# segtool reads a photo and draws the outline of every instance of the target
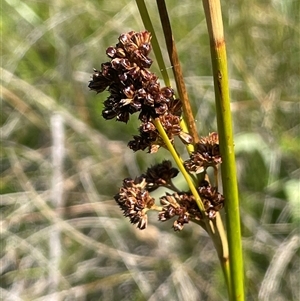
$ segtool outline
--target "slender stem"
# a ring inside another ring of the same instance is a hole
[[[184,115],[189,132],[193,139],[194,143],[198,142],[199,139],[195,122],[193,115],[192,109],[189,101],[187,92],[183,77],[180,61],[179,60],[177,51],[173,37],[170,22],[167,11],[166,5],[164,0],[157,0],[157,4],[164,33],[166,43],[170,60],[173,67],[173,72],[178,92],[180,98],[182,102]]]
[[[136,0],[137,6],[142,19],[144,25],[146,29],[150,32],[151,32],[152,37],[151,42],[155,56],[164,80],[165,85],[169,87],[171,87],[170,81],[165,64],[161,50],[158,42],[157,37],[150,18],[148,12],[147,8],[145,4],[144,0]]]
[[[221,265],[224,276],[226,283],[228,294],[230,297],[232,295],[231,290],[231,280],[230,267],[229,256],[228,243],[222,220],[220,215],[219,212],[216,215],[215,219],[209,221],[210,225],[206,228],[209,229],[209,234],[213,241],[215,247],[217,251],[219,260]]]
[[[181,159],[178,155],[175,149],[165,131],[159,119],[157,117],[153,122],[160,135],[167,147],[175,161],[179,169],[183,175],[190,189],[203,216],[205,217],[205,210],[203,204],[191,178],[184,167]]]
[[[203,0],[203,2],[210,39],[211,56],[212,62],[215,92],[217,116],[218,129],[220,144],[220,149],[222,156],[222,166],[221,170],[224,196],[226,201],[225,206],[226,214],[227,234],[229,247],[229,251],[231,284],[231,296],[230,300],[244,300],[244,275],[241,236],[239,205],[235,160],[233,138],[232,123],[231,118],[229,90],[226,51],[224,36],[220,2],[219,0]]]
[[[228,244],[226,234],[221,217],[218,211],[214,220],[209,220],[208,218],[198,221],[195,220],[194,222],[200,225],[204,229],[205,229],[211,238],[218,255],[219,261],[222,268],[223,274],[225,279],[228,292],[228,295],[231,296],[231,278],[229,260],[229,255]]]

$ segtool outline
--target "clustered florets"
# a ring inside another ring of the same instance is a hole
[[[178,216],[177,220],[174,222],[173,227],[175,231],[182,230],[184,224],[189,222],[190,219],[199,220],[202,218],[201,213],[196,203],[194,196],[190,193],[181,192],[179,193],[173,193],[172,195],[168,193],[164,196],[160,198],[160,201],[163,206],[163,210],[159,214],[159,220],[164,221],[169,219],[175,216]],[[223,206],[224,202],[224,198],[221,194],[217,192],[215,188],[210,186],[210,185],[207,181],[203,181],[198,189],[199,194],[204,205],[205,210],[205,214],[211,219],[215,217],[217,211],[219,211]]]
[[[161,163],[148,168],[147,172],[134,180],[130,179],[125,179],[121,188],[115,198],[125,216],[130,218],[131,223],[136,224],[138,228],[143,229],[147,227],[147,217],[146,212],[155,205],[155,200],[150,196],[150,192],[162,186],[170,188],[174,187],[171,180],[178,175],[179,171],[171,165],[170,161],[166,160]],[[193,194],[189,192],[176,192],[172,194],[168,193],[164,196],[160,198],[162,208],[158,216],[160,221],[165,221],[177,216],[177,218],[173,224],[174,231],[182,230],[185,224],[192,220],[199,220],[203,218],[202,214],[198,207]],[[211,186],[207,181],[203,181],[197,189],[204,205],[205,213],[209,219],[213,219],[218,211],[223,208],[224,198],[220,193],[218,193],[216,188]]]
[[[190,158],[184,162],[185,168],[189,171],[198,173],[202,172],[210,166],[214,167],[221,163],[222,161],[219,148],[219,143],[218,134],[215,132],[210,133],[208,137],[202,137],[199,142],[195,144],[195,151],[191,154]]]
[[[105,108],[103,109],[102,114],[105,119],[114,119],[127,123],[131,114],[139,112],[139,118],[142,122],[139,131],[139,135],[134,136],[134,140],[129,142],[129,147],[134,151],[148,149],[150,153],[156,152],[160,146],[164,145],[155,127],[152,122],[154,118],[159,118],[170,140],[173,142],[174,136],[185,137],[188,135],[182,132],[180,127],[181,101],[174,99],[174,91],[169,87],[161,87],[157,76],[148,69],[151,65],[152,61],[148,56],[151,50],[151,35],[148,31],[138,32],[130,31],[132,32],[120,35],[119,40],[115,47],[111,47],[107,48],[106,53],[112,61],[101,64],[101,70],[94,69],[94,73],[90,82],[89,87],[99,93],[107,89],[110,94],[104,103]],[[187,143],[191,143],[191,138],[183,140]]]
[[[217,212],[223,208],[224,204],[224,196],[218,192],[216,187],[212,187],[208,182],[204,180],[198,189],[199,194],[204,205],[204,207],[205,211],[209,218],[210,219],[216,218],[215,217]]]
[[[134,180],[127,178],[123,180],[123,185],[120,189],[119,193],[114,197],[123,212],[125,217],[129,217],[132,224],[137,224],[138,228],[145,229],[147,225],[147,218],[146,211],[154,205],[155,201],[150,195],[148,191],[145,189],[147,185],[145,178],[139,177]]]
[[[155,165],[149,168],[148,168],[146,173],[142,175],[145,179],[147,183],[147,188],[150,192],[156,189],[160,186],[164,186],[167,187],[172,186],[172,182],[171,179],[177,176],[179,172],[177,168],[172,167],[172,163],[168,160],[164,160],[162,163],[158,164]]]
[[[169,87],[161,87],[157,76],[149,70],[152,61],[148,56],[151,50],[151,35],[148,31],[138,32],[131,31],[125,34],[120,35],[119,40],[115,47],[107,48],[106,53],[110,61],[102,64],[100,70],[95,69],[89,87],[98,93],[108,90],[109,96],[104,102],[104,108],[101,115],[106,119],[115,119],[127,123],[131,115],[138,112],[141,123],[139,129],[139,135],[133,136],[133,140],[128,143],[129,148],[134,151],[147,149],[151,153],[156,152],[161,146],[165,146],[164,142],[156,128],[153,120],[158,119],[165,131],[170,142],[174,144],[174,137],[178,136],[184,144],[189,144],[193,143],[191,136],[182,131],[180,124],[182,109],[181,100],[174,98],[174,91]],[[114,198],[126,217],[140,229],[145,229],[147,225],[147,211],[151,209],[159,210],[158,217],[160,221],[165,221],[176,217],[173,227],[175,231],[182,230],[185,224],[192,220],[202,220],[205,216],[210,219],[215,218],[216,214],[224,205],[224,197],[206,181],[202,181],[197,190],[204,207],[204,211],[200,211],[192,193],[179,191],[173,184],[172,179],[178,175],[179,171],[171,165],[171,161],[166,160],[147,169],[146,173],[134,179],[127,178],[123,180],[123,185]],[[209,166],[216,168],[222,162],[219,147],[218,134],[214,132],[207,137],[202,137],[199,142],[194,144],[194,150],[189,159],[184,162],[184,166],[188,172],[204,173]],[[165,187],[175,192],[173,194],[167,193],[160,198],[160,206],[155,205],[155,200],[150,193],[160,187]]]

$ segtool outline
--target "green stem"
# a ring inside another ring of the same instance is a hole
[[[219,212],[218,212],[214,220],[209,221],[209,227],[207,227],[208,231],[209,234],[213,241],[216,251],[217,249],[218,256],[222,269],[226,283],[228,294],[230,297],[232,295],[231,290],[231,280],[230,267],[229,258],[228,243],[222,220],[220,215]]]
[[[205,229],[211,238],[218,255],[219,261],[222,268],[223,274],[225,279],[228,292],[228,295],[231,296],[231,277],[230,272],[229,257],[228,244],[226,234],[221,217],[219,212],[217,212],[215,219],[211,220],[207,218],[203,220],[197,221],[193,221],[200,225],[204,229]]]
[[[161,137],[166,145],[167,149],[169,150],[177,165],[179,169],[183,175],[190,189],[190,190],[195,198],[197,204],[204,218],[205,218],[205,210],[203,204],[191,178],[184,167],[181,159],[178,155],[174,147],[166,133],[159,119],[157,118],[153,120],[153,122]]]
[[[158,64],[163,78],[166,86],[171,87],[170,81],[165,64],[161,50],[158,42],[157,37],[150,18],[148,12],[147,8],[145,4],[144,0],[136,0],[137,6],[143,22],[144,26],[151,34],[152,35],[151,44]]]
[[[231,118],[227,62],[220,2],[219,0],[203,0],[203,2],[210,39],[211,56],[212,62],[216,103],[218,129],[220,144],[220,149],[222,157],[222,166],[221,170],[224,196],[226,201],[225,205],[226,215],[227,234],[229,249],[230,275],[231,279],[230,300],[234,301],[238,300],[240,301],[244,300],[244,277],[240,220],[238,192],[236,174],[235,156],[234,151],[232,123]]]

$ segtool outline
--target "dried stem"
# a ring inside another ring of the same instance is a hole
[[[187,92],[184,81],[181,67],[173,37],[169,18],[164,0],[157,0],[157,4],[159,12],[163,30],[166,43],[171,64],[172,64],[174,76],[179,96],[182,102],[184,115],[189,132],[193,139],[194,143],[199,142],[199,137],[197,131],[195,122],[191,106],[189,101]]]

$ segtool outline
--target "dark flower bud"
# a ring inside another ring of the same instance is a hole
[[[153,191],[154,190],[160,186],[167,186],[171,183],[171,179],[177,176],[179,172],[177,168],[172,167],[172,163],[168,160],[164,160],[161,164],[157,164],[147,169],[147,173],[143,175],[145,178],[147,182],[147,187],[149,191]]]
[[[141,45],[140,50],[143,54],[144,55],[146,56],[150,53],[151,49],[151,44],[149,43],[145,43]]]
[[[164,97],[168,99],[172,99],[174,95],[174,91],[173,89],[168,87],[165,87],[161,89],[161,92]]]
[[[127,123],[129,119],[129,112],[125,111],[118,113],[116,117],[116,120],[119,121]]]
[[[110,109],[106,109],[102,111],[102,114],[103,118],[108,120],[111,119],[115,118],[117,115],[117,114],[114,110]]]
[[[108,47],[106,51],[106,53],[110,58],[114,58],[116,53],[117,52],[115,47]]]

